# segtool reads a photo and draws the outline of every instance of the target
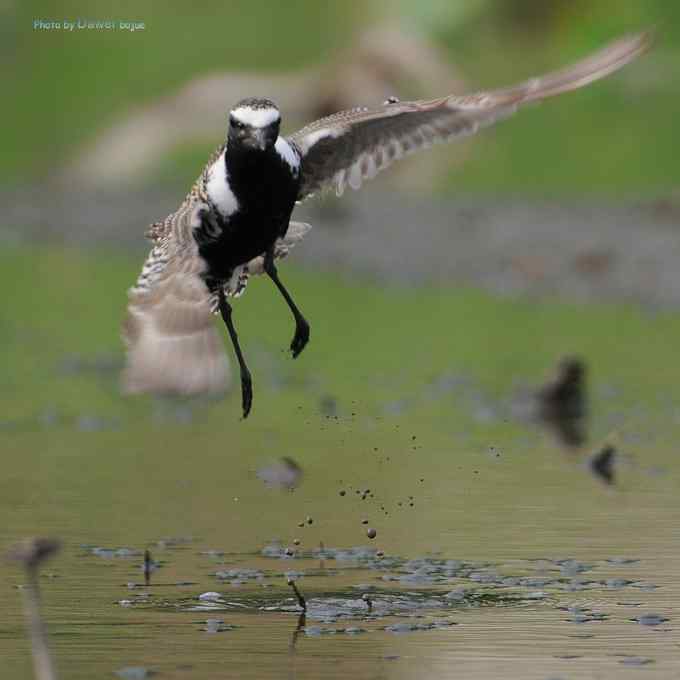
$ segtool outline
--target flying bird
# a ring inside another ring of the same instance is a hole
[[[309,342],[310,326],[279,276],[276,265],[307,232],[311,226],[290,220],[295,204],[332,188],[340,196],[347,185],[355,189],[397,160],[432,145],[470,135],[514,113],[520,106],[585,86],[618,70],[644,52],[651,42],[649,32],[618,39],[600,51],[565,69],[500,90],[426,100],[401,102],[393,96],[375,108],[360,107],[321,118],[288,137],[280,135],[281,115],[275,103],[265,98],[245,98],[230,111],[226,140],[219,146],[178,210],[162,221],[153,224],[147,234],[154,244],[135,286],[129,290],[128,313],[122,330],[128,353],[122,381],[127,392],[164,392],[186,394],[223,391],[228,377],[228,364],[212,316],[219,312],[227,328],[240,369],[243,418],[248,416],[252,403],[252,378],[238,340],[229,299],[241,296],[251,275],[266,273],[281,294],[295,319],[295,332],[289,349],[296,358]]]

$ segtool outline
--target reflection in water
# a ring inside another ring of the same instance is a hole
[[[152,567],[152,559],[150,551],[147,549],[144,554],[144,558],[143,569],[145,584],[148,587],[150,584],[151,575]]]
[[[304,629],[306,625],[306,611],[304,610],[300,612],[298,617],[296,626],[291,637],[290,648],[291,652],[294,652],[297,642],[297,640],[300,634]]]
[[[288,674],[289,680],[294,680],[296,677],[295,661],[296,649],[298,638],[306,625],[306,612],[304,608],[299,615],[296,626],[292,634],[289,646],[289,670]]]
[[[130,592],[112,608],[110,593],[120,592],[126,571],[136,566],[137,551],[130,549],[76,551],[76,568],[95,577],[105,608],[97,618],[115,618],[114,637],[124,630],[134,631],[125,658],[107,659],[110,668],[136,669],[167,668],[169,659],[159,651],[167,646],[161,638],[150,644],[147,635],[163,629],[170,638],[174,667],[198,666],[191,679],[209,680],[215,673],[200,671],[201,663],[213,659],[210,650],[194,637],[196,612],[220,612],[220,618],[208,618],[199,631],[226,634],[231,642],[213,660],[223,664],[226,658],[232,671],[223,677],[274,678],[281,675],[261,664],[269,655],[288,665],[288,678],[319,678],[319,661],[339,653],[357,659],[359,677],[378,660],[401,660],[426,652],[451,663],[493,656],[493,647],[480,646],[488,636],[503,646],[504,634],[513,639],[523,629],[551,640],[542,678],[557,661],[588,657],[584,649],[596,650],[602,625],[608,639],[621,642],[607,649],[608,658],[624,654],[635,633],[625,626],[633,623],[660,630],[673,623],[671,614],[654,594],[657,585],[645,579],[646,570],[635,557],[614,557],[583,560],[571,558],[511,559],[499,561],[475,561],[424,555],[415,557],[390,554],[379,559],[375,548],[323,548],[327,569],[317,569],[318,550],[300,552],[292,559],[268,546],[259,553],[223,553],[219,559],[231,564],[229,581],[210,571],[220,584],[207,600],[199,585],[185,580],[154,585],[153,592]],[[206,563],[216,551],[189,550],[181,543],[166,543],[166,567],[204,581]],[[304,596],[293,577],[285,580],[298,601],[294,607],[280,588],[282,570],[292,563],[306,584]],[[186,618],[190,628],[159,626],[169,613]],[[639,657],[657,662],[659,640],[650,640]],[[251,649],[264,656],[251,670],[241,657]],[[80,659],[70,678],[87,678],[91,667]],[[324,677],[346,677],[347,666],[331,666],[324,671]],[[24,551],[26,565],[37,564],[44,550]],[[538,649],[532,637],[526,639],[515,653]],[[368,648],[352,641],[366,634],[374,641]],[[298,645],[302,634],[311,640],[301,651]],[[298,618],[291,634],[289,624],[292,612]],[[450,677],[443,670],[428,677]],[[38,680],[53,680],[54,676],[37,675]],[[502,677],[471,674],[465,677]],[[591,638],[595,647],[584,647]],[[102,559],[110,568],[102,571]],[[72,595],[74,583],[66,591]]]

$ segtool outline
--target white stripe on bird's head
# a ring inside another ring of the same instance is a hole
[[[246,125],[257,128],[264,128],[280,120],[280,113],[278,109],[272,106],[264,107],[254,107],[241,105],[231,111],[231,117],[236,120]]]

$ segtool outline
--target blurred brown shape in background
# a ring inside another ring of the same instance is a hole
[[[586,366],[584,361],[578,357],[568,356],[560,359],[555,377],[549,381],[537,391],[538,417],[557,437],[562,444],[569,447],[579,447],[586,441]]]
[[[463,91],[462,81],[442,51],[421,34],[400,26],[383,25],[360,34],[351,46],[337,54],[334,60],[319,67],[283,74],[262,75],[258,73],[234,72],[203,75],[188,82],[178,90],[138,109],[99,135],[94,143],[85,147],[75,160],[66,167],[58,178],[66,184],[73,182],[92,187],[133,182],[160,162],[163,156],[179,145],[193,141],[212,140],[216,145],[224,139],[228,110],[233,103],[248,95],[265,95],[276,102],[283,114],[285,130],[291,131],[316,118],[361,105],[377,105],[392,95],[403,99],[420,98]],[[437,150],[439,162],[433,162],[431,153],[427,158],[413,160],[397,173],[410,186],[428,186],[431,179],[441,173],[440,165],[462,157],[464,146],[459,146],[457,152]]]

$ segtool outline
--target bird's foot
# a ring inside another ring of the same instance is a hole
[[[310,335],[310,326],[304,319],[300,319],[296,325],[295,334],[290,346],[293,358],[296,358],[302,351],[308,343]]]
[[[250,374],[246,373],[241,376],[242,403],[243,415],[243,419],[247,418],[251,410],[253,396],[252,387],[252,382]]]

